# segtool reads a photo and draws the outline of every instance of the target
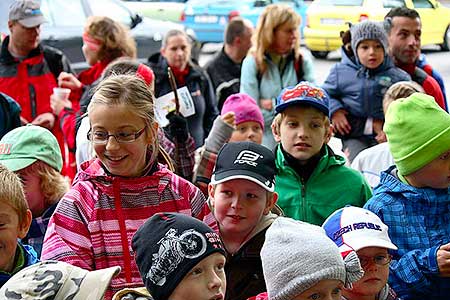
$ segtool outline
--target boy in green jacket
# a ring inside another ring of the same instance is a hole
[[[301,82],[294,87],[288,87],[281,92],[277,99],[276,116],[272,124],[272,129],[275,139],[279,143],[276,148],[276,166],[277,170],[276,183],[276,191],[279,195],[278,205],[282,208],[286,216],[299,220],[319,225],[334,211],[347,205],[362,207],[371,196],[371,190],[363,177],[356,171],[345,166],[345,159],[334,154],[327,144],[331,137],[332,133],[329,117],[329,98],[324,90],[308,82]]]

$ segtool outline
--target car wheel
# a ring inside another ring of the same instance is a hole
[[[311,51],[311,53],[315,58],[322,59],[326,59],[327,55],[328,55],[329,51]]]
[[[448,26],[445,32],[444,37],[443,44],[440,45],[441,49],[444,51],[450,51],[450,26]]]

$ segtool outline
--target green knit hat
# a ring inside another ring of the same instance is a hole
[[[0,163],[2,164],[12,171],[17,171],[25,168],[39,160],[44,162],[58,171],[61,172],[63,163],[61,152],[56,138],[50,131],[42,127],[29,124],[26,126],[19,127],[7,133],[0,141]]]
[[[437,105],[433,97],[420,93],[415,93],[406,98],[399,99],[391,103],[386,114],[385,119],[384,130],[386,134],[390,149],[397,167],[401,175],[408,175],[422,168],[443,153],[450,149],[450,115]]]

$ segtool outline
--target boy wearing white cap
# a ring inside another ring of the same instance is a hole
[[[388,234],[388,228],[380,219],[377,215],[363,208],[349,206],[336,211],[326,220],[322,226],[331,240],[338,246],[342,256],[344,257],[351,251],[356,251],[358,255],[361,265],[364,271],[364,276],[356,282],[354,282],[352,288],[344,288],[342,292],[345,299],[350,300],[393,300],[397,299],[395,292],[391,289],[387,283],[389,272],[389,264],[392,258],[387,250],[397,250],[397,248],[391,241]]]
[[[437,105],[433,97],[419,93],[415,93],[406,98],[395,101],[388,108],[384,128],[395,165],[382,173],[380,183],[374,190],[374,195],[364,207],[377,214],[390,229],[390,237],[399,249],[393,253],[393,260],[390,267],[389,283],[402,299],[450,299],[450,199],[449,193],[450,179],[450,115]]]

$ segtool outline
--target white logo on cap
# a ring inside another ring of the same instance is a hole
[[[238,155],[235,161],[234,160],[234,164],[247,164],[255,167],[259,164],[255,162],[260,158],[263,158],[263,156],[258,153],[248,150],[242,150]]]

